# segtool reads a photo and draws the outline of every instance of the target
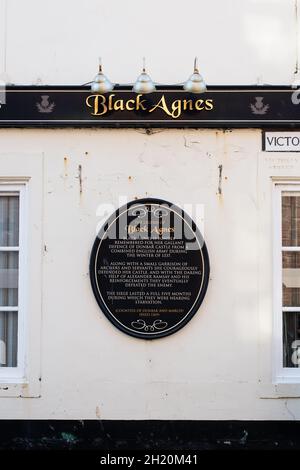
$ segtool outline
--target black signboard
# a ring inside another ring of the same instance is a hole
[[[207,92],[199,95],[189,93],[178,87],[158,87],[156,91],[146,95],[136,94],[129,87],[116,86],[112,92],[101,95],[93,94],[87,86],[78,87],[40,86],[23,87],[12,86],[0,91],[0,127],[156,127],[190,127],[194,128],[207,127],[254,127],[258,128],[289,127],[300,127],[300,92],[289,87],[254,86],[250,87],[208,87]]]
[[[104,313],[115,326],[124,332],[135,337],[146,339],[153,339],[170,335],[184,326],[198,310],[206,293],[209,277],[209,261],[207,249],[202,236],[192,219],[180,208],[168,202],[158,199],[140,199],[118,209],[108,220],[100,231],[93,246],[90,264],[90,275],[92,286],[97,302]]]

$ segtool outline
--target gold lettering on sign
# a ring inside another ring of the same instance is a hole
[[[184,111],[211,111],[214,107],[213,99],[197,99],[195,102],[191,99],[178,99],[171,101],[168,105],[164,94],[162,95],[158,102],[149,109],[147,107],[147,100],[142,98],[143,94],[138,94],[134,99],[132,98],[126,100],[122,99],[115,99],[116,95],[111,93],[107,98],[105,95],[97,94],[93,95],[89,95],[86,99],[86,105],[90,108],[92,108],[91,114],[94,116],[102,116],[111,111],[123,112],[124,111],[138,111],[142,110],[151,113],[160,108],[166,115],[178,120]]]
[[[130,99],[126,101],[126,105],[125,105],[127,110],[130,111],[134,111],[135,109],[135,100],[131,99]]]
[[[204,109],[204,104],[203,106],[204,100],[202,99],[200,99],[195,102],[195,107],[197,111],[200,111]]]
[[[143,100],[139,99],[143,96],[140,94],[138,96],[137,94],[136,105],[136,109],[137,111],[141,109],[145,111],[147,110],[145,109],[147,109],[143,103],[145,102],[146,104],[146,100]]]
[[[193,102],[190,98],[190,100],[183,100],[183,110],[185,111],[187,110],[192,111],[193,109]]]
[[[168,108],[165,100],[165,96],[163,95],[157,104],[149,110],[149,113],[151,113],[157,109],[161,109],[168,115],[172,117],[172,113],[170,112]]]
[[[113,109],[116,111],[124,111],[125,107],[124,109],[124,100],[120,99],[118,100],[116,100],[114,104]]]
[[[176,100],[172,102],[172,116],[175,120],[176,119],[180,116],[182,112],[181,108],[182,102],[181,100]]]
[[[92,116],[93,115],[98,116],[102,115],[106,113],[108,109],[105,103],[106,99],[103,95],[91,95],[86,98],[86,102],[87,106],[93,108]],[[102,112],[99,112],[99,103],[102,108]],[[93,101],[91,104],[91,100]],[[99,102],[99,100],[101,100],[100,103]]]
[[[214,106],[213,105],[213,101],[212,99],[208,99],[205,101],[206,107],[205,109],[209,111],[210,110],[212,110]]]

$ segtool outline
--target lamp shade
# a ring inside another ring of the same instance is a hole
[[[142,94],[145,94],[153,92],[156,88],[154,83],[151,78],[146,72],[145,65],[145,58],[143,58],[143,67],[142,72],[139,76],[134,84],[133,89],[134,92]]]
[[[185,90],[191,93],[197,93],[197,94],[206,92],[207,88],[202,76],[200,75],[197,64],[197,58],[195,58],[194,63],[194,72],[184,84],[183,86],[184,90]]]
[[[95,77],[91,85],[91,90],[92,92],[97,94],[109,92],[114,89],[114,84],[103,74],[102,70],[102,66],[101,59],[99,59],[99,69],[98,73]]]

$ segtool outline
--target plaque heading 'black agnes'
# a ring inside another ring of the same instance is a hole
[[[137,338],[152,339],[163,337],[172,334],[184,326],[198,310],[206,293],[209,277],[209,261],[207,249],[202,236],[192,219],[180,208],[166,201],[148,198],[131,202],[117,210],[104,225],[97,236],[92,250],[90,264],[90,275],[93,291],[100,308],[111,322],[122,331]]]

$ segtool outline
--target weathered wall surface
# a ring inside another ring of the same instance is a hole
[[[7,398],[0,401],[1,418],[206,419],[288,419],[300,416],[299,400],[276,399],[276,389],[271,383],[272,282],[271,215],[271,175],[299,174],[299,163],[287,153],[282,156],[260,153],[261,135],[258,130],[217,131],[213,130],[159,130],[149,136],[142,130],[1,130],[1,168],[9,161],[12,149],[19,154],[19,173],[28,176],[30,152],[43,164],[42,194],[35,194],[43,200],[43,238],[40,254],[29,253],[31,275],[30,282],[35,283],[35,267],[42,263],[42,325],[41,398]],[[100,203],[118,204],[119,194],[129,198],[155,196],[180,204],[202,203],[205,209],[205,235],[211,262],[211,278],[207,294],[200,310],[187,326],[172,336],[150,342],[129,337],[113,327],[99,310],[91,290],[88,272],[89,256],[98,222],[97,209]],[[35,230],[41,222],[31,220],[30,231]],[[221,183],[219,179],[219,164],[223,167]],[[80,182],[78,169],[81,164],[82,173]],[[32,175],[31,186],[38,175]]]

